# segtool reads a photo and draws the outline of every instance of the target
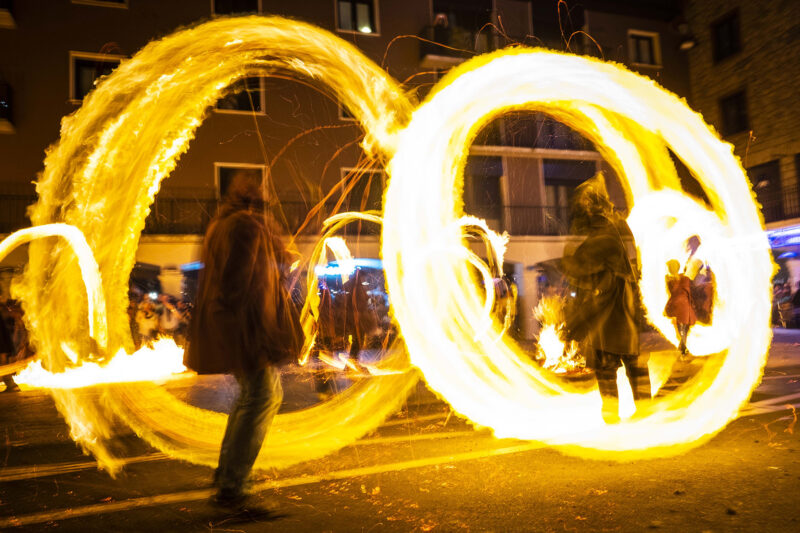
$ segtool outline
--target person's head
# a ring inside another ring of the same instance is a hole
[[[677,275],[680,268],[680,264],[678,260],[674,259],[670,259],[672,260],[667,261],[667,268],[670,275]]]
[[[686,249],[691,255],[695,254],[700,246],[701,242],[699,236],[693,235],[687,239],[686,244]]]
[[[233,175],[230,183],[225,193],[224,202],[238,209],[245,209],[258,208],[264,204],[265,199],[261,184],[248,173],[243,171],[237,171]]]
[[[577,234],[586,229],[594,222],[601,219],[613,222],[615,218],[614,207],[609,197],[607,190],[603,173],[599,171],[596,175],[576,187],[571,200],[571,213],[573,220],[573,227]]]

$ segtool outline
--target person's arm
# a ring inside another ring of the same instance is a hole
[[[562,273],[574,279],[585,277],[607,270],[607,263],[611,254],[617,254],[618,251],[611,241],[604,236],[588,237],[576,250],[574,254],[563,258],[560,266]]]

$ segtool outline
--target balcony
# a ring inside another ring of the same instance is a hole
[[[791,186],[782,188],[772,191],[757,191],[757,199],[761,204],[765,223],[769,223],[787,219],[800,218],[800,189],[796,186]]]
[[[420,67],[424,69],[448,69],[475,55],[484,53],[493,50],[489,32],[485,31],[478,33],[472,32],[458,27],[426,26],[420,33]]]
[[[151,209],[151,213],[147,219],[143,233],[148,234],[204,234],[211,219],[216,214],[219,203],[218,199],[206,199],[157,197]],[[303,202],[283,202],[279,205],[269,207],[270,211],[280,225],[292,233],[315,233],[320,231],[323,220],[334,209],[334,204],[327,204],[314,216],[306,223],[306,219],[310,210],[310,206]]]
[[[489,226],[498,231],[506,231],[513,236],[555,236],[568,234],[570,225],[569,208],[564,206],[530,205],[474,205],[467,208],[468,213],[487,220]],[[144,234],[203,234],[217,210],[219,200],[211,199],[157,197],[145,224]],[[271,206],[270,210],[278,222],[292,233],[313,234],[319,232],[324,218],[330,215],[335,207],[335,202],[328,202],[306,223],[310,205],[302,202],[284,202],[278,206]],[[31,225],[27,216],[27,207],[36,201],[36,197],[28,194],[0,194],[0,234],[6,234]],[[771,197],[759,196],[766,223],[800,217],[800,191],[797,186],[785,188]],[[358,234],[376,234],[379,230],[368,223],[362,228],[349,229]],[[346,210],[346,206],[338,210]]]
[[[13,16],[13,0],[0,0],[0,28],[5,28],[12,29],[16,27],[16,25]]]
[[[208,199],[157,197],[145,222],[144,234],[163,234],[170,235],[193,234],[200,235],[204,234],[210,221],[217,212],[219,201],[213,198]],[[271,206],[270,211],[279,223],[293,233],[313,234],[319,232],[325,217],[329,216],[335,207],[335,202],[329,202],[306,222],[309,211],[308,204],[301,202],[284,202],[278,206]],[[27,194],[0,194],[0,234],[6,234],[32,225],[26,213],[28,206],[36,202],[36,196]],[[361,234],[376,234],[377,230],[370,223],[360,231],[354,230]]]
[[[513,206],[473,206],[467,210],[470,214],[486,220],[490,228],[499,232],[507,232],[512,236],[551,236],[568,235],[570,227],[570,219],[569,208],[564,206],[515,205]]]

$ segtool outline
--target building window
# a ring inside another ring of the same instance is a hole
[[[719,103],[721,116],[721,131],[723,136],[727,136],[749,130],[749,124],[745,91],[743,90],[720,99]]]
[[[227,94],[218,100],[216,106],[216,110],[227,112],[264,113],[264,94],[262,78],[256,77],[250,77],[238,80],[231,85],[227,90]]]
[[[337,0],[337,26],[338,30],[368,34],[374,34],[378,32],[376,23],[377,19],[376,14],[376,6],[374,0]]]
[[[93,90],[98,79],[111,73],[114,69],[118,67],[124,56],[109,54],[98,54],[70,52],[70,100],[75,101],[80,101],[89,93]]]
[[[218,198],[223,199],[232,181],[237,175],[241,175],[257,184],[261,188],[264,184],[264,180],[266,172],[266,168],[264,165],[239,163],[215,163],[215,179]]]
[[[128,0],[72,0],[72,3],[75,4],[90,5],[103,7],[126,8],[128,7]]]
[[[738,11],[734,11],[716,22],[711,27],[713,50],[713,58],[716,63],[741,51],[740,30]]]
[[[661,58],[659,37],[658,33],[635,30],[628,30],[629,56],[631,63],[635,65],[654,66],[661,66]]]
[[[261,12],[260,5],[260,0],[211,0],[212,6],[212,14],[217,15],[242,14],[257,14]]]

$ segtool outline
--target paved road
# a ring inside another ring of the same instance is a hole
[[[169,459],[131,435],[118,439],[129,461],[121,477],[111,479],[73,445],[47,394],[37,391],[0,395],[3,467],[0,471],[0,530],[33,531],[432,531],[474,530],[512,531],[800,531],[800,445],[794,407],[800,405],[800,333],[777,330],[763,382],[740,417],[708,443],[679,457],[625,463],[575,458],[535,443],[496,439],[458,419],[422,385],[410,397],[405,408],[368,437],[320,461],[259,475],[257,502],[275,509],[271,514],[227,516],[207,505],[211,470]],[[218,402],[230,401],[229,388],[214,386]]]

